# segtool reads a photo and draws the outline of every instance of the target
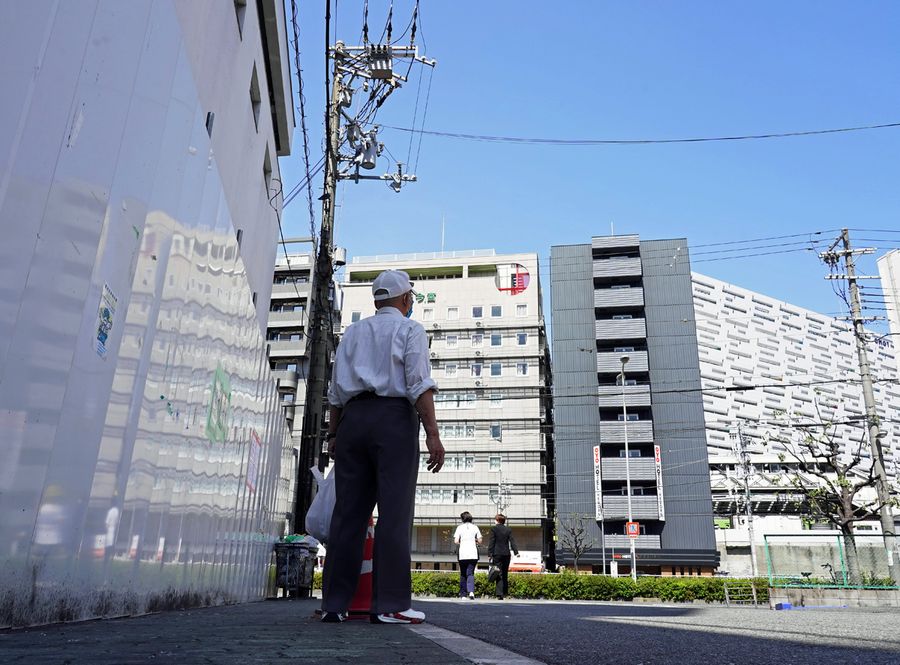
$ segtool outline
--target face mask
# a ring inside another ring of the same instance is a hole
[[[406,318],[411,318],[411,317],[413,313],[413,301],[411,300],[410,306],[407,312],[406,313]]]

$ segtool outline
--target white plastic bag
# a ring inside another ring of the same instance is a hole
[[[335,492],[334,469],[327,477],[315,466],[310,468],[310,471],[317,481],[318,491],[308,510],[305,520],[305,525],[307,533],[322,543],[327,544],[336,495]]]

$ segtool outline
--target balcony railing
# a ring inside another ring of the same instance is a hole
[[[273,311],[269,313],[268,322],[270,325],[275,324],[289,324],[301,326],[305,325],[307,317],[306,312],[301,310],[302,311]]]
[[[643,288],[639,287],[613,289],[607,288],[594,290],[594,308],[644,306]]]
[[[658,506],[658,498],[655,496],[632,496],[632,516],[635,520],[644,519],[659,519]],[[628,514],[627,496],[617,496],[605,496],[603,500],[603,515],[605,520],[620,519],[626,519]]]
[[[635,318],[633,319],[605,319],[596,321],[595,325],[596,339],[601,340],[634,339],[642,339],[646,338],[646,326],[644,318]]]
[[[593,262],[593,277],[597,278],[608,277],[621,277],[638,276],[642,275],[641,260],[637,257],[632,258],[621,258],[595,259]]]
[[[301,298],[308,298],[310,290],[310,284],[308,283],[295,283],[273,284],[272,293],[272,298],[294,298],[298,297],[298,291]]]
[[[625,385],[625,393],[626,407],[651,406],[650,385]],[[602,386],[598,388],[598,402],[600,407],[617,407],[621,408],[623,387],[621,386]]]
[[[272,373],[274,378],[280,381],[280,386],[283,388],[298,388],[299,373],[295,370],[274,370]]]
[[[614,352],[598,352],[597,357],[597,372],[621,372],[622,368],[621,357],[627,355],[629,360],[626,366],[626,377],[629,372],[644,372],[648,371],[648,355],[646,351]]]
[[[627,434],[629,442],[638,443],[648,443],[653,441],[653,430],[652,421],[647,420],[643,421],[627,421]],[[625,439],[625,421],[601,421],[600,426],[600,433],[601,443],[624,443]]]
[[[305,355],[306,351],[306,339],[297,341],[285,340],[271,340],[267,342],[270,346],[270,357],[301,356]]]
[[[636,549],[660,549],[660,535],[641,535],[634,539]],[[618,549],[623,548],[630,548],[630,538],[625,535],[615,535],[607,534],[604,539],[605,547],[608,549],[614,548]]]
[[[639,247],[640,243],[640,236],[637,234],[631,234],[627,235],[596,236],[592,238],[592,249],[625,248],[631,249]]]
[[[655,462],[653,458],[647,457],[631,457],[629,465],[630,476],[632,480],[651,480],[655,479]],[[602,480],[626,480],[626,458],[603,458],[601,462]]]

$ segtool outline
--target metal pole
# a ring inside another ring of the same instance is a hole
[[[743,472],[743,478],[745,497],[745,510],[748,526],[748,534],[750,546],[751,564],[751,572],[754,579],[757,575],[758,567],[755,545],[754,520],[751,497],[750,482],[750,473],[749,456],[747,452],[741,424],[738,422],[738,438],[740,461]]]
[[[295,524],[302,524],[312,499],[312,483],[309,468],[317,464],[322,468],[328,457],[321,454],[327,363],[333,339],[330,311],[332,305],[329,298],[333,274],[332,260],[336,186],[338,173],[339,125],[340,120],[341,76],[339,68],[343,46],[342,42],[337,42],[334,54],[333,82],[327,117],[329,142],[327,147],[324,192],[322,199],[322,217],[320,239],[311,293],[308,342],[309,371],[307,383],[307,396],[303,420],[299,458],[298,487],[295,505]]]
[[[633,522],[630,470],[630,455],[629,451],[625,381],[625,366],[629,359],[628,355],[623,355],[621,357],[622,373],[621,371],[622,389],[623,427],[624,435],[626,478],[628,522]],[[636,568],[635,538],[629,537],[631,561],[631,577],[635,582],[637,577]]]
[[[605,529],[604,522],[603,520],[600,521],[601,537],[602,561],[602,567],[603,575],[607,574],[606,558],[605,537]]]
[[[855,265],[849,237],[849,230],[844,228],[841,235],[844,247],[844,256],[850,293],[850,303],[862,383],[869,442],[875,472],[877,494],[880,505],[880,516],[889,573],[895,584],[900,584],[900,568],[895,560],[896,549],[895,526],[890,504],[890,493],[885,470],[880,431],[876,407],[870,366],[868,360]]]

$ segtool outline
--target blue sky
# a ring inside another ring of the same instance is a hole
[[[424,0],[421,31],[429,57],[436,58],[425,129],[476,134],[556,138],[645,139],[785,132],[899,122],[900,112],[900,3],[778,2],[488,2]],[[645,239],[687,237],[695,270],[824,313],[837,313],[842,306],[823,277],[827,271],[811,251],[715,261],[708,244],[828,230],[829,238],[840,228],[900,230],[900,127],[865,132],[756,141],[670,145],[569,147],[483,143],[424,136],[416,170],[419,180],[396,195],[382,183],[340,184],[336,240],[353,255],[440,250],[441,218],[446,218],[445,249],[495,248],[498,252],[537,251],[545,278],[551,245],[588,242],[593,234],[638,233]],[[300,3],[301,49],[313,162],[321,156],[324,89],[324,2]],[[384,125],[412,126],[418,79],[391,96],[377,118]],[[338,0],[336,37],[357,44],[362,26],[362,0]],[[298,125],[292,156],[281,161],[286,190],[302,178],[302,143]],[[298,197],[284,212],[285,231],[302,236],[309,225],[304,200]],[[410,135],[385,128],[379,136],[396,157],[407,162]],[[381,35],[389,3],[369,0],[370,34]],[[852,236],[887,240],[861,243],[885,249],[900,246],[900,235],[853,232]],[[413,1],[395,1],[395,38],[409,22]],[[394,168],[386,152],[377,173]],[[874,259],[864,259],[860,268],[875,273]],[[428,75],[417,106],[421,120]],[[321,194],[321,175],[314,179],[314,198]],[[803,241],[801,237],[761,244]]]

